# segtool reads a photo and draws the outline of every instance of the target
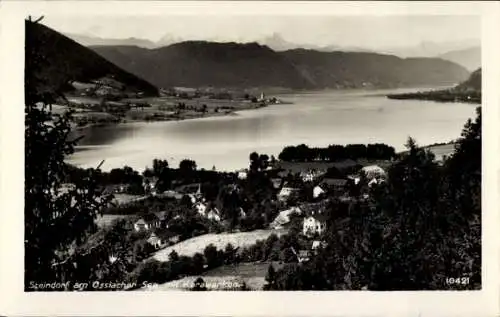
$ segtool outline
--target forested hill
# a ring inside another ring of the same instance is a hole
[[[286,59],[269,48],[255,43],[246,44],[228,43],[218,43],[191,41],[174,44],[153,50],[130,46],[103,46],[91,47],[99,54],[127,70],[148,80],[160,87],[182,86],[191,87],[213,86],[218,87],[263,87],[313,88],[311,83],[300,74]]]
[[[366,87],[383,88],[457,84],[466,79],[469,73],[465,68],[452,62],[434,58],[402,59],[395,56],[372,53],[346,52],[324,52],[300,49],[281,52],[276,52],[268,47],[253,43],[246,44],[234,43],[218,43],[199,41],[187,41],[155,49],[149,49],[131,46],[94,46],[90,47],[100,55],[126,70],[148,80],[159,87],[183,86],[190,87],[279,87],[301,89],[346,88],[361,88]]]
[[[472,73],[467,80],[458,85],[456,88],[460,90],[473,90],[478,91],[480,92],[482,88],[482,70],[483,69],[479,68]]]
[[[467,78],[469,72],[464,68],[452,62],[434,58],[411,58],[403,59],[396,56],[362,52],[320,52],[312,50],[297,49],[288,51],[282,53],[305,77],[310,79],[317,88],[342,88],[346,87],[353,88],[368,86],[368,87],[387,88],[435,85],[453,85]]]
[[[470,75],[469,78],[452,88],[451,89],[426,91],[401,94],[393,94],[386,96],[391,99],[407,99],[428,100],[444,102],[467,102],[480,104],[482,99],[482,74],[481,67]]]
[[[79,44],[65,36],[39,23],[34,23],[27,20],[25,24],[26,39],[25,37],[26,52],[38,52],[37,56],[41,56],[43,60],[40,64],[41,68],[33,79],[37,83],[30,83],[37,86],[39,91],[49,91],[56,90],[60,93],[71,87],[67,84],[71,81],[76,81],[87,82],[104,78],[111,78],[125,85],[125,90],[131,91],[142,92],[146,95],[158,95],[158,90],[156,87],[144,80],[123,70],[86,47]],[[26,60],[27,64],[33,62],[32,57],[27,55]]]

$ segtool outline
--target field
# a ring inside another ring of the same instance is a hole
[[[162,261],[168,261],[168,257],[171,252],[175,250],[179,255],[192,256],[198,252],[202,253],[207,245],[212,244],[218,249],[224,249],[229,242],[235,247],[242,247],[252,245],[258,240],[264,240],[274,233],[279,236],[287,233],[287,229],[275,230],[268,229],[270,230],[257,230],[248,232],[226,233],[214,234],[216,233],[207,234],[192,238],[181,242],[158,251],[156,253],[153,257],[157,260]]]
[[[81,122],[81,126],[97,123],[129,122],[134,121],[168,121],[181,120],[205,117],[221,116],[233,114],[238,111],[262,107],[261,103],[253,103],[248,100],[241,100],[211,99],[202,97],[198,98],[187,99],[175,97],[146,97],[144,98],[126,98],[116,102],[107,101],[106,105],[114,105],[118,109],[121,104],[124,108],[127,103],[140,105],[141,104],[146,105],[143,107],[133,107],[124,111],[123,113],[114,112],[113,114],[94,108],[93,111],[85,107],[72,107],[78,112],[74,118]],[[74,96],[67,99],[74,105],[100,105],[102,101],[101,98],[85,96]],[[62,106],[56,110],[62,112],[66,111],[68,107]]]
[[[119,219],[125,218],[131,216],[121,215],[110,215],[104,214],[106,215],[99,216],[97,217],[96,222],[97,226],[100,228],[105,227],[111,225],[114,220]]]
[[[208,290],[224,290],[237,289],[244,283],[249,289],[254,291],[261,290],[265,284],[265,278],[270,264],[274,265],[274,269],[278,269],[284,265],[277,262],[255,262],[253,263],[242,263],[238,265],[228,265],[217,268],[204,273],[201,276],[205,282]],[[143,290],[153,291],[182,290],[188,290],[192,288],[198,276],[191,276],[159,285],[143,288]]]
[[[454,149],[455,145],[453,142],[452,144],[448,144],[433,146],[428,147],[429,150],[436,156],[436,160],[442,160],[443,156],[449,156],[454,153],[455,147]]]
[[[455,149],[455,143],[449,143],[447,144],[431,145],[423,147],[431,151],[435,156],[437,161],[441,161],[443,160],[443,156],[447,156],[448,157],[454,153]],[[406,152],[401,152],[404,153]]]

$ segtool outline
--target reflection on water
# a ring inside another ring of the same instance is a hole
[[[282,98],[293,103],[240,112],[237,116],[216,117],[182,121],[141,123],[131,123],[91,128],[84,130],[86,137],[79,143],[86,149],[73,154],[69,162],[86,167],[97,165],[101,160],[106,159],[103,169],[108,170],[112,168],[127,165],[140,170],[151,164],[153,158],[166,158],[172,166],[177,166],[182,159],[187,158],[195,159],[199,167],[210,169],[215,165],[218,169],[232,170],[248,166],[248,155],[253,151],[276,155],[287,145],[294,145],[303,143],[313,146],[323,146],[335,144],[383,142],[401,150],[408,136],[413,136],[421,144],[449,141],[458,137],[466,120],[474,115],[474,106],[469,104],[451,103],[438,103],[425,101],[391,100],[386,98],[378,92],[329,92],[288,94]]]
[[[110,125],[96,126],[91,126],[73,131],[70,136],[72,138],[76,138],[82,136],[84,137],[79,141],[79,145],[83,148],[87,145],[92,145],[111,144],[116,140],[121,138],[128,137],[132,136],[136,127],[133,125],[122,125],[108,124]]]

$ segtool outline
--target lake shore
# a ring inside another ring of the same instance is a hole
[[[447,90],[442,90],[424,91],[409,93],[394,94],[390,94],[386,95],[388,99],[405,100],[421,100],[425,101],[448,102],[452,102],[456,103],[458,102],[476,104],[481,104],[481,92],[473,91],[459,91],[452,89]]]
[[[204,99],[202,98],[196,99],[166,98],[158,97],[157,98],[137,99],[129,99],[121,101],[119,104],[124,106],[133,103],[139,105],[122,112],[95,111],[91,109],[79,107],[58,106],[57,112],[61,113],[72,108],[76,111],[73,116],[75,120],[71,127],[76,130],[83,130],[95,126],[102,126],[121,123],[146,122],[180,121],[194,119],[225,116],[235,116],[239,111],[253,110],[266,107],[270,105],[283,104],[292,104],[292,103],[276,99],[269,101],[234,100]],[[139,102],[144,105],[140,107]]]

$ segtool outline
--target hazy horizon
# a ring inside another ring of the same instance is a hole
[[[377,50],[450,43],[480,43],[481,35],[480,17],[475,16],[325,16],[211,16],[189,15],[191,16],[152,16],[106,17],[101,19],[97,17],[53,16],[46,16],[43,23],[52,28],[65,34],[80,35],[106,39],[127,39],[134,38],[157,42],[170,38],[171,41],[200,40],[223,42],[259,42],[276,34],[287,42],[321,47],[333,45],[345,47],[359,47]]]

